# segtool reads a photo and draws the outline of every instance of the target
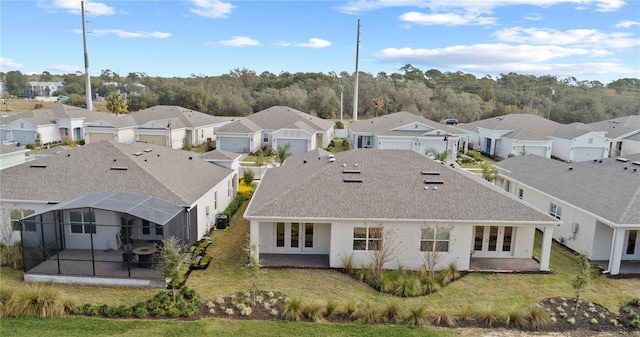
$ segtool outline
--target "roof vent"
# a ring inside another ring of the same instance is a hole
[[[573,170],[573,167],[569,167],[568,170],[571,171]]]
[[[135,156],[139,156],[143,154],[143,152],[136,152],[132,154]]]
[[[113,162],[116,162],[117,160],[118,159],[113,159]]]
[[[445,183],[441,180],[424,180],[424,183],[427,184],[440,185]]]
[[[598,163],[602,163],[602,160],[599,160]]]
[[[630,161],[626,158],[619,157],[615,160],[623,162],[627,162]]]
[[[434,171],[421,171],[421,174],[424,175],[440,175],[440,172]]]
[[[359,174],[362,172],[358,169],[343,169],[342,173],[350,173]]]
[[[335,162],[335,158],[334,157],[330,157],[329,160],[329,162]]]
[[[632,165],[636,165],[640,166],[640,161],[636,161],[632,162]]]
[[[306,164],[308,162],[305,160],[303,160],[303,163]]]
[[[626,166],[625,165],[623,169],[626,170],[629,168]]]
[[[362,183],[362,179],[360,178],[344,177],[343,178],[343,182],[347,182]]]
[[[39,168],[46,168],[47,166],[47,164],[31,164],[30,167]]]
[[[150,148],[146,149],[145,148],[144,152],[148,152],[147,153],[152,151],[152,149]]]
[[[191,155],[190,157],[188,157],[189,160],[193,160],[192,159]]]
[[[117,170],[121,171],[128,170],[128,168],[126,167],[118,166],[114,166],[110,168],[112,169],[110,170]]]
[[[634,167],[633,172],[637,172],[637,170],[639,169],[635,168]]]

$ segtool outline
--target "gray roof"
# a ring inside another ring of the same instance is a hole
[[[5,154],[7,154],[16,152],[20,152],[29,151],[23,147],[15,146],[17,145],[12,145],[0,144],[0,153]]]
[[[351,131],[360,133],[367,132],[378,135],[402,136],[406,135],[413,136],[418,136],[423,134],[428,131],[421,130],[415,131],[406,131],[392,130],[413,123],[421,123],[433,129],[445,131],[449,133],[460,133],[455,128],[435,122],[421,116],[405,111],[401,111],[386,115],[364,120],[349,123],[348,127]]]
[[[234,160],[242,156],[242,154],[230,152],[218,149],[214,149],[214,150],[203,153],[199,156],[201,159],[210,160]]]
[[[439,163],[421,154],[408,150],[353,149],[335,154],[335,162],[330,162],[328,155],[312,152],[289,158],[284,166],[269,169],[261,181],[245,214],[247,218],[255,217],[358,219],[388,219],[462,221],[490,221],[550,223],[556,220],[540,211],[521,203],[518,199],[491,185],[472,178],[469,174]],[[442,180],[445,184],[432,186],[426,191],[424,179]],[[363,182],[343,182],[344,177],[359,177]],[[440,172],[439,176],[422,175],[422,171]],[[359,169],[361,173],[343,173],[344,169],[353,170]],[[433,186],[439,187],[434,191]]]
[[[99,112],[60,103],[43,108],[13,114],[2,117],[1,124],[4,125],[19,119],[23,119],[36,125],[42,125],[53,124],[56,119],[63,118],[82,118],[86,122],[94,122],[101,119],[109,122],[117,126],[130,126],[135,125],[130,117],[126,115],[116,116],[110,113]]]
[[[211,115],[178,106],[157,105],[149,108],[130,113],[129,115],[133,117],[138,125],[141,125],[152,121],[156,121],[163,125],[167,124],[167,120],[173,119],[177,119],[181,122],[172,121],[172,127],[199,127],[226,123],[227,119],[219,117],[215,117]]]
[[[249,119],[245,118],[241,118],[225,125],[219,127],[218,132],[233,133],[254,133],[263,130],[263,128],[257,125]]]
[[[197,154],[150,144],[126,144],[101,141],[77,148],[48,156],[39,160],[7,168],[0,172],[0,195],[2,199],[22,200],[65,201],[91,194],[107,192],[126,192],[151,196],[179,205],[190,205],[230,174],[231,170],[207,162],[198,158]]]
[[[291,126],[297,122],[302,121],[316,131],[328,131],[333,127],[335,123],[286,106],[276,106],[257,112],[245,117],[260,127],[265,130],[276,130]]]
[[[601,130],[607,132],[606,136],[612,139],[640,132],[640,115],[628,115],[630,116],[621,117],[608,120],[601,121],[589,124],[591,126]]]
[[[552,136],[561,125],[561,124],[533,114],[508,114],[502,116],[494,117],[464,124],[460,124],[456,127],[467,130],[477,132],[479,127],[487,129],[498,130],[511,130],[513,131],[503,137],[522,140],[548,140],[547,136]]]
[[[554,137],[571,140],[589,133],[592,132],[604,132],[597,128],[583,123],[579,123],[575,122],[577,123],[572,123],[567,125],[563,125],[559,126],[552,136]]]
[[[620,161],[615,158],[602,159],[602,163],[592,161],[572,163],[568,164],[563,162],[532,155],[527,155],[507,159],[494,164],[501,170],[501,174],[594,214],[615,223],[622,224],[640,224],[640,166],[632,163],[640,161],[640,155],[626,156],[627,162]]]

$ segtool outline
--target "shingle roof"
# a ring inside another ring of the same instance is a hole
[[[442,130],[451,133],[458,133],[453,127],[440,124],[418,115],[404,111],[394,113],[364,120],[349,123],[348,128],[355,132],[369,132],[378,135],[409,135],[413,134],[418,135],[424,134],[426,131],[422,130],[414,131],[405,131],[393,130],[393,129],[414,123],[421,123],[436,130]]]
[[[606,137],[611,138],[616,138],[630,134],[636,132],[640,132],[640,115],[628,115],[630,116],[621,117],[608,120],[601,121],[589,124],[591,126],[601,130],[607,132]]]
[[[275,106],[264,110],[257,112],[246,117],[264,130],[277,130],[295,123],[301,121],[308,125],[316,131],[325,131],[329,130],[334,126],[334,122],[323,119],[286,106]]]
[[[318,152],[307,153],[287,159],[286,165],[268,170],[262,180],[245,214],[249,218],[253,216],[295,218],[402,219],[421,220],[542,222],[551,222],[555,220],[542,212],[525,205],[514,197],[489,184],[472,179],[468,174],[441,164],[422,155],[409,150],[390,150],[355,149],[335,154],[335,162],[330,162],[327,155],[322,155]],[[442,180],[444,184],[425,189],[424,179]],[[343,177],[360,177],[363,182],[344,182]],[[440,176],[422,175],[422,171],[440,171]],[[362,173],[343,173],[344,169],[358,170]]]
[[[55,119],[64,118],[84,118],[85,122],[93,122],[102,119],[125,125],[132,125],[132,119],[126,115],[116,116],[110,113],[99,112],[77,107],[64,104],[56,104],[44,108],[17,113],[5,116],[2,117],[1,124],[4,125],[8,123],[19,119],[23,119],[37,125],[53,124]]]
[[[243,155],[236,153],[230,152],[218,149],[214,149],[214,150],[203,153],[199,156],[201,159],[220,160],[234,160]]]
[[[222,126],[218,130],[219,132],[232,133],[254,133],[263,130],[263,128],[257,125],[251,121],[246,118],[242,118]]]
[[[569,164],[554,160],[532,155],[506,159],[495,164],[499,169],[508,171],[501,174],[571,204],[618,224],[640,224],[640,166],[632,163],[640,161],[640,155],[626,156],[627,162],[620,161],[615,158],[604,159],[600,162],[578,162]],[[632,170],[637,168],[636,173]]]
[[[504,136],[506,138],[525,140],[548,140],[547,136],[552,136],[557,129],[561,126],[561,124],[532,114],[508,114],[502,116],[494,117],[464,124],[460,124],[456,127],[467,130],[477,132],[479,127],[494,130],[512,130],[514,131]]]
[[[148,144],[126,144],[100,141],[74,149],[48,156],[39,160],[11,167],[0,172],[0,197],[4,199],[27,200],[62,201],[73,199],[85,195],[106,192],[126,192],[153,196],[175,204],[190,205],[232,172],[231,170],[212,164],[198,158],[194,153]],[[32,164],[47,167],[31,167]],[[126,169],[112,169],[113,167]]]
[[[198,127],[226,123],[227,119],[219,117],[215,117],[211,115],[178,106],[173,106],[159,105],[128,114],[135,119],[138,125],[141,125],[151,121],[160,121],[174,118],[178,118],[185,127]],[[165,122],[160,124],[167,124]]]
[[[565,139],[573,139],[582,136],[591,132],[604,132],[598,128],[582,123],[570,123],[572,124],[562,125],[554,132],[552,136],[555,137]]]

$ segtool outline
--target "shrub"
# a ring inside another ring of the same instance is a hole
[[[483,157],[481,153],[477,151],[473,150],[468,150],[467,153],[467,155],[471,157],[476,161],[483,161]]]
[[[401,309],[400,304],[396,301],[392,300],[392,301],[387,302],[381,313],[381,316],[384,321],[387,322],[393,323],[398,321],[398,320],[401,315]]]
[[[342,257],[342,261],[344,272],[348,274],[352,274],[354,267],[353,255],[351,254],[350,254],[347,256]]]
[[[357,302],[352,298],[350,298],[345,302],[343,303],[341,313],[344,316],[348,317],[352,317],[356,315],[358,306]]]
[[[135,313],[135,317],[139,318],[143,318],[147,316],[148,312],[148,311],[146,308],[142,307],[137,307],[135,310],[134,315]]]
[[[243,183],[238,186],[238,195],[242,196],[244,200],[249,200],[251,199],[254,192],[254,188],[249,184],[249,185]],[[250,171],[246,171],[244,172],[248,172]]]
[[[31,150],[33,150],[37,148],[35,144],[31,143],[29,143],[25,145],[25,148]]]
[[[381,316],[378,310],[368,305],[362,310],[361,311],[359,317],[363,323],[370,324],[374,324],[380,322],[381,318]]]
[[[630,304],[635,306],[640,307],[640,298],[633,298],[630,302]]]
[[[422,295],[422,285],[419,278],[417,276],[413,276],[407,275],[408,276],[401,277],[394,293],[395,295],[405,297],[413,297]]]
[[[423,326],[425,323],[427,315],[427,311],[425,306],[421,305],[417,306],[416,306],[409,308],[407,317],[406,318],[407,323],[417,326]]]
[[[328,299],[325,308],[325,312],[328,317],[332,316],[334,312],[336,312],[337,307],[337,303],[335,300],[331,299]]]
[[[227,215],[229,219],[235,214],[244,200],[244,196],[243,195],[239,193],[232,200],[225,210],[221,213],[219,214],[226,215]]]
[[[243,176],[243,184],[246,186],[251,186],[252,182],[254,181],[255,175],[254,171],[250,169],[248,169],[244,171]]]
[[[460,278],[460,273],[457,268],[457,266],[454,261],[448,265],[446,269],[442,270],[440,273],[440,282],[442,286],[448,285],[450,283]]]
[[[180,315],[180,311],[179,309],[174,307],[168,310],[167,309],[167,314],[169,317],[173,317],[173,318],[181,316]]]
[[[520,307],[515,305],[510,308],[506,314],[505,320],[505,324],[508,326],[512,323],[517,327],[526,327],[526,319],[524,310]]]
[[[324,307],[321,302],[314,301],[309,303],[305,303],[302,307],[302,312],[305,318],[314,322],[317,322],[322,321],[323,317],[323,311]]]
[[[295,321],[299,321],[302,317],[302,308],[301,301],[298,299],[287,299],[285,303],[285,309],[283,313],[283,318],[286,320]]]
[[[28,286],[15,289],[11,297],[6,300],[3,315],[10,317],[35,317],[46,318],[63,316],[74,312],[75,305],[74,300],[64,293],[54,288],[38,286]]]
[[[192,288],[188,288],[187,286],[183,286],[185,287],[181,288],[180,292],[183,296],[185,299],[190,300],[196,298],[197,298],[197,294],[196,290]]]
[[[118,315],[124,318],[127,318],[131,316],[133,312],[133,310],[129,307],[124,305],[120,305],[117,310],[118,310]]]
[[[545,309],[545,308],[540,305],[535,304],[530,306],[526,309],[525,315],[526,325],[527,328],[533,330],[540,330],[544,328],[549,325],[551,321],[549,313]]]
[[[337,121],[335,124],[335,128],[338,129],[344,129],[345,127],[343,122],[341,121]]]
[[[486,308],[481,312],[481,316],[485,324],[489,327],[491,327],[499,320],[500,316],[500,312],[492,306],[490,306]]]
[[[156,308],[151,311],[151,315],[156,318],[158,318],[164,316],[166,313],[164,309],[160,308]],[[176,310],[178,309],[173,308]]]
[[[433,324],[437,326],[455,327],[456,325],[456,320],[455,316],[451,314],[448,310],[444,309],[434,315],[432,319]]]
[[[426,277],[422,279],[422,290],[423,294],[429,294],[437,292],[440,288],[440,285],[435,277],[427,276]]]

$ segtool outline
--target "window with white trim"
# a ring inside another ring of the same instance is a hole
[[[14,231],[20,231],[21,229],[20,219],[33,214],[36,212],[34,210],[26,209],[11,209],[10,212],[10,218],[12,227]],[[36,232],[36,227],[35,222],[29,222],[25,224],[24,231],[31,232]]]
[[[382,242],[382,227],[355,227],[353,237],[353,250],[369,251],[373,251],[378,250]]]
[[[450,233],[449,229],[436,227],[434,228],[429,227],[421,228],[420,251],[423,252],[449,252],[449,243]]]
[[[94,214],[88,211],[70,211],[69,214],[70,217],[71,233],[76,234],[96,234],[95,219]]]
[[[562,211],[562,207],[557,205],[553,203],[550,203],[550,208],[549,213],[552,217],[553,216],[558,219],[561,219]]]
[[[518,197],[519,199],[523,199],[524,192],[522,188],[519,188],[518,191]]]

